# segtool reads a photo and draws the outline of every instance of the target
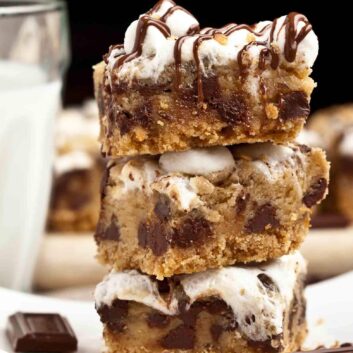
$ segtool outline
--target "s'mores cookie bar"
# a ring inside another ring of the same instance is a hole
[[[162,282],[134,270],[121,272],[112,271],[97,287],[95,293],[96,307],[104,326],[104,336],[108,353],[170,352],[175,353],[183,352],[247,353],[293,352],[299,349],[306,335],[305,302],[303,295],[303,283],[306,271],[305,261],[299,253],[289,254],[273,261],[256,266],[234,266],[188,275],[176,276]]]
[[[55,140],[56,146],[56,155],[54,160],[53,183],[48,219],[48,230],[52,232],[66,232],[73,231],[77,232],[94,231],[99,216],[100,198],[100,182],[104,168],[104,163],[100,153],[99,145],[97,139],[99,132],[99,128],[98,113],[92,109],[92,103],[87,102],[84,106],[84,109],[72,108],[64,110],[60,115],[57,120]]]
[[[323,109],[317,112],[311,117],[309,125],[309,131],[313,132],[320,136],[322,148],[326,150],[329,160],[332,162],[331,177],[332,182],[330,196],[323,206],[325,209],[337,211],[350,221],[353,221],[353,104],[345,104]]]
[[[353,223],[353,123],[350,127],[343,132],[339,143],[337,149],[337,168],[336,179],[334,184],[336,195],[336,199],[338,208],[342,213],[345,216]]]
[[[180,151],[198,147],[272,141],[279,143],[294,139],[302,127],[309,113],[310,96],[315,84],[309,76],[318,52],[318,40],[307,18],[299,13],[291,13],[271,21],[263,21],[254,25],[230,24],[220,28],[201,28],[193,15],[170,0],[161,0],[150,10],[131,23],[126,32],[123,44],[111,47],[103,62],[96,66],[94,74],[96,96],[100,107],[102,151],[108,156],[118,156],[142,154],[161,154],[168,151]]]
[[[98,257],[101,262],[114,266],[117,270],[128,269],[137,269],[160,278],[182,273],[191,273],[228,265],[238,262],[263,261],[281,256],[298,248],[308,231],[311,208],[325,198],[328,181],[328,164],[322,150],[301,145],[274,145],[267,142],[249,145],[224,146],[169,153],[158,156],[141,156],[113,161],[108,167],[102,190],[102,208],[95,236],[98,247]]]
[[[331,160],[335,158],[337,147],[345,130],[353,125],[353,104],[345,104],[343,105],[338,105],[319,110],[312,115],[308,123],[308,129],[311,133],[313,132],[320,136],[320,147],[324,148]]]

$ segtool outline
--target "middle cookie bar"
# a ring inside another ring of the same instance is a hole
[[[139,269],[143,272],[161,278],[183,273],[191,273],[241,262],[264,261],[281,256],[298,248],[308,231],[311,207],[320,202],[327,193],[329,165],[322,150],[294,144],[282,145],[260,144],[190,150],[183,152],[116,160],[108,166],[102,189],[102,209],[95,237],[98,247],[98,259],[118,270],[129,269]]]

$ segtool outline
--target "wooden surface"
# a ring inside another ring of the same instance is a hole
[[[107,270],[96,261],[95,256],[95,245],[92,234],[52,234],[45,236],[39,258],[34,280],[36,289],[47,290],[57,290],[68,288],[86,286],[93,286],[100,282]],[[353,227],[341,229],[311,230],[301,250],[309,264],[309,273],[310,277],[317,280],[334,276],[353,269]]]
[[[36,289],[45,290],[51,290],[77,286],[78,287],[91,285],[100,282],[107,271],[102,265],[98,264],[95,258],[96,247],[92,234],[70,234],[65,233],[61,234],[51,234],[45,236],[39,256],[34,278],[34,285]]]

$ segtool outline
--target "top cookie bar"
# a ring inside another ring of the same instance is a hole
[[[95,89],[100,109],[102,150],[106,155],[115,156],[143,154],[159,154],[169,151],[179,151],[197,147],[271,141],[279,143],[293,140],[302,127],[309,113],[309,99],[315,83],[309,76],[318,52],[318,40],[306,17],[295,12],[274,20],[260,22],[254,25],[230,24],[217,29],[208,27],[200,30],[198,21],[187,11],[170,0],[161,0],[150,10],[131,23],[125,34],[124,44],[112,46],[102,62],[94,67]]]

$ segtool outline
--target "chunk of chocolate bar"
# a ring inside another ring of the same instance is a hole
[[[73,331],[66,318],[54,313],[27,313],[17,312],[9,317],[6,330],[7,336],[14,351],[17,352],[68,352],[77,350],[77,340]]]

